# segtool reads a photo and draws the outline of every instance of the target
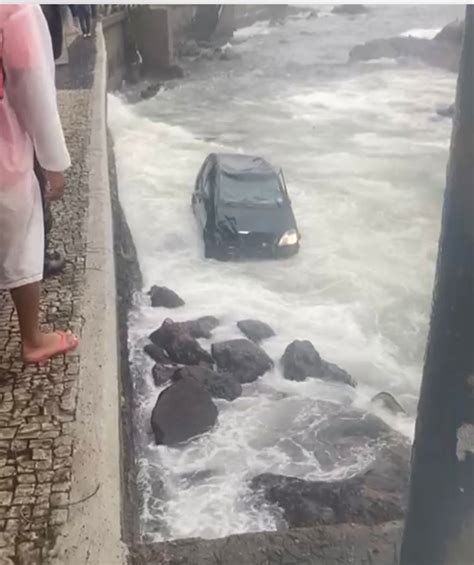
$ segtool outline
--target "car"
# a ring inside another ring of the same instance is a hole
[[[217,154],[213,153],[206,158],[198,174],[192,198],[192,207],[199,224],[204,239],[205,257],[225,260],[249,257],[262,258],[280,258],[292,256],[299,251],[301,237],[299,233],[282,171],[275,170],[273,166],[261,157],[241,154]]]

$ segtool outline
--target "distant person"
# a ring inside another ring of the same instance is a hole
[[[91,5],[83,4],[78,4],[80,5],[75,5],[75,9],[77,16],[79,20],[81,30],[84,38],[89,38],[92,36],[91,31]]]
[[[56,201],[64,195],[64,170],[71,166],[57,109],[55,82],[55,67],[49,30],[39,5],[0,5],[0,116],[0,289],[9,289],[18,314],[22,345],[22,357],[25,363],[39,363],[78,347],[78,339],[69,332],[42,332],[39,325],[40,284],[43,274],[44,223],[40,192],[33,168],[34,152],[47,182],[47,199]]]

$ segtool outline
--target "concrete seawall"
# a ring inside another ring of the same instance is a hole
[[[58,563],[71,565],[98,564],[118,565],[125,562],[125,549],[121,541],[121,497],[120,396],[117,314],[112,210],[108,171],[106,109],[107,69],[107,57],[101,24],[97,24],[96,41],[97,51],[94,70],[94,81],[91,92],[91,132],[87,164],[89,169],[88,218],[84,226],[87,247],[82,314],[83,319],[80,370],[81,380],[77,403],[77,415],[73,432],[76,439],[73,460],[73,478],[70,500],[85,500],[80,504],[71,507],[68,525],[58,545]]]

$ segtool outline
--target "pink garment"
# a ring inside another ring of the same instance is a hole
[[[62,171],[69,167],[70,161],[63,134],[57,107],[55,84],[55,67],[48,27],[39,5],[14,5],[0,5],[0,48],[5,80],[3,98],[0,102],[0,288],[15,288],[41,279],[43,267],[43,223],[41,199],[38,184],[33,171],[33,151],[35,151],[40,164],[45,170]]]

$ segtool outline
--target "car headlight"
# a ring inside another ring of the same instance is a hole
[[[286,246],[290,246],[298,244],[299,238],[298,234],[296,230],[292,229],[284,233],[284,234],[280,239],[277,245],[281,247]]]

